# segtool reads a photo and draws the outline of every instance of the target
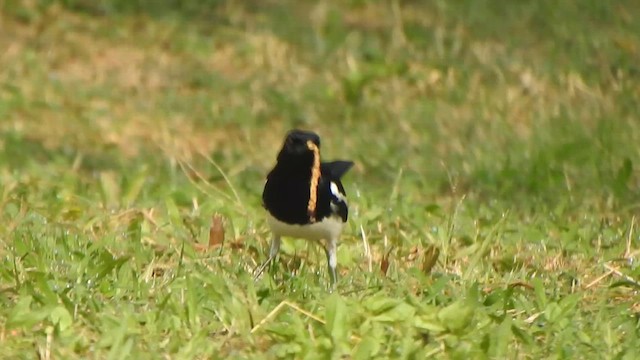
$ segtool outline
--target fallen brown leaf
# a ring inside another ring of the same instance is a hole
[[[223,219],[220,214],[214,214],[212,217],[212,222],[209,233],[209,247],[212,248],[223,245],[224,239],[224,230]]]
[[[429,274],[437,262],[438,257],[440,252],[438,248],[433,245],[429,245],[425,251],[422,266],[422,270],[425,274]]]
[[[384,276],[385,275],[386,277],[387,274],[390,262],[389,261],[389,256],[391,252],[391,248],[390,250],[383,254],[382,257],[380,264],[380,269]]]

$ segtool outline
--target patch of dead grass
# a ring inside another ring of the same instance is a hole
[[[0,56],[0,66],[7,70],[0,75],[3,81],[17,83],[25,106],[10,114],[10,121],[0,127],[24,132],[54,148],[72,140],[78,147],[89,148],[97,144],[116,146],[126,156],[135,156],[143,148],[171,149],[187,160],[202,152],[206,153],[242,142],[255,144],[248,151],[254,160],[270,162],[264,150],[278,145],[288,123],[268,100],[269,91],[277,91],[286,95],[288,103],[304,106],[303,112],[315,129],[324,134],[333,134],[332,126],[324,126],[327,111],[315,104],[305,104],[304,89],[311,84],[322,83],[334,104],[322,104],[331,108],[350,107],[341,97],[346,79],[371,67],[367,60],[356,55],[362,45],[361,37],[350,35],[326,60],[326,68],[318,69],[304,60],[310,54],[270,32],[250,28],[229,38],[217,37],[215,33],[201,35],[205,50],[191,53],[168,45],[189,38],[182,30],[148,18],[110,20],[73,13],[55,5],[33,22],[26,24],[8,19],[4,21],[0,42],[6,49]],[[536,66],[538,59],[531,59],[526,49],[512,49],[498,40],[476,39],[464,25],[447,26],[431,14],[421,19],[411,4],[401,9],[402,21],[418,25],[434,33],[432,49],[405,48],[409,57],[402,58],[392,45],[386,50],[384,63],[392,65],[401,58],[407,69],[404,74],[376,70],[373,80],[363,88],[363,102],[373,115],[358,120],[353,128],[365,132],[368,124],[382,126],[402,136],[404,144],[419,152],[425,145],[425,131],[431,131],[429,145],[438,159],[463,158],[473,162],[494,150],[529,141],[536,129],[555,120],[566,109],[572,109],[585,127],[597,123],[602,115],[613,111],[616,105],[615,94],[609,94],[575,73],[566,73],[553,80]],[[204,94],[213,98],[210,107],[211,125],[228,109],[248,108],[251,117],[268,117],[250,132],[232,124],[204,127],[193,122],[187,112],[166,114],[156,109],[165,101],[169,91],[186,103],[193,96]],[[367,4],[344,13],[344,24],[355,32],[379,31],[388,35],[402,25],[388,16],[392,9],[386,4]],[[227,86],[226,90],[194,89],[185,78],[202,76],[215,73]],[[320,30],[326,24],[329,8],[320,3],[310,16],[313,26]],[[446,67],[437,67],[430,61],[454,52],[463,62]],[[417,110],[424,103],[432,104],[433,118],[427,118]],[[444,37],[461,47],[439,48]],[[29,56],[37,71],[24,61]],[[118,28],[119,35],[109,35],[114,27]],[[44,100],[45,106],[29,106]],[[458,91],[459,100],[451,100]]]

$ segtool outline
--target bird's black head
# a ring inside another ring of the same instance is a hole
[[[278,165],[289,167],[298,167],[308,170],[313,163],[314,159],[314,152],[312,144],[319,149],[320,147],[320,139],[318,135],[313,132],[294,129],[289,132],[286,137],[282,148],[278,156]]]

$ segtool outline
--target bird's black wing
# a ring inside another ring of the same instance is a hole
[[[320,197],[320,203],[323,214],[320,214],[326,216],[332,214],[336,214],[346,223],[348,216],[348,205],[346,199],[346,193],[340,179],[354,164],[352,161],[334,161],[321,163],[321,171],[322,175],[319,189],[322,193]]]

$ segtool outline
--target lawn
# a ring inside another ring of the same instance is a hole
[[[445,1],[302,1],[0,0],[0,358],[15,359],[395,358],[640,359],[640,29],[640,1]],[[254,282],[253,270],[267,258],[270,236],[260,198],[266,174],[272,166],[286,131],[292,128],[312,129],[322,136],[323,159],[352,159],[357,165],[343,179],[350,203],[350,216],[338,250],[339,283],[331,293],[324,252],[315,244],[286,239],[278,263]]]

